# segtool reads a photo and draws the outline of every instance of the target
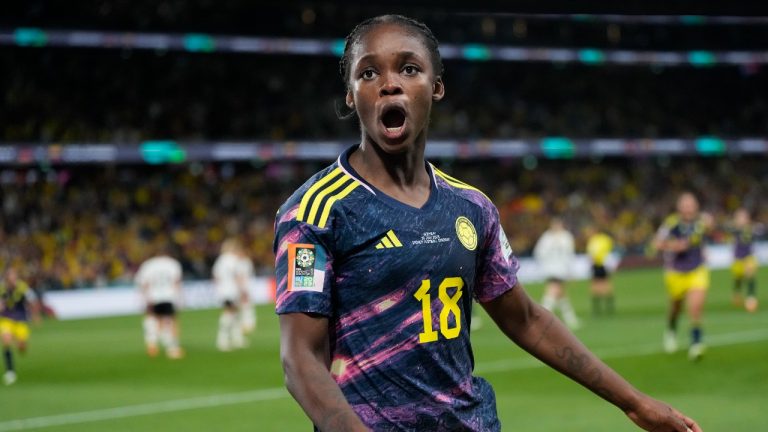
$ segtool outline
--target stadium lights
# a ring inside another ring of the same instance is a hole
[[[21,47],[77,47],[111,49],[130,49],[164,51],[173,50],[197,53],[225,52],[234,53],[304,55],[317,56],[342,56],[345,42],[341,39],[315,39],[233,36],[220,36],[197,33],[183,34],[136,33],[66,30],[47,30],[39,28],[17,28],[12,30],[0,30],[0,45],[13,45]],[[604,64],[682,66],[751,65],[768,63],[768,51],[651,51],[600,49],[585,47],[577,49],[571,48],[548,48],[507,46],[470,43],[466,44],[442,44],[440,50],[443,58],[451,60],[484,61],[578,63],[593,65]]]
[[[159,164],[174,164],[198,161],[247,161],[314,160],[333,160],[354,141],[292,141],[188,142],[168,140],[150,140],[134,145],[102,143],[36,144],[10,143],[0,144],[0,165],[28,166],[42,164],[136,163]],[[720,156],[759,155],[768,156],[768,138],[725,139],[713,136],[704,136],[694,139],[616,139],[610,138],[588,139],[572,139],[564,137],[544,137],[540,139],[452,140],[431,140],[427,150],[427,157],[437,159],[457,159],[466,160],[491,158],[520,159],[533,158],[556,159],[622,157],[687,156],[716,157]]]

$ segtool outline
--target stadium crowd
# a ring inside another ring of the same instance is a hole
[[[347,111],[342,101],[344,92],[335,57],[310,57],[44,48],[40,49],[0,47],[0,68],[5,103],[0,104],[0,141],[37,143],[104,142],[134,144],[147,139],[212,140],[354,139],[358,133],[355,119],[339,120],[337,110]],[[446,98],[433,109],[431,138],[536,138],[541,136],[648,138],[692,138],[704,135],[735,137],[768,135],[768,104],[762,95],[768,94],[768,70],[759,67],[665,68],[446,61]]]
[[[305,179],[324,164],[275,162],[263,164],[195,164],[160,168],[143,166],[7,169],[0,172],[0,192],[3,198],[0,220],[0,267],[15,266],[36,286],[51,289],[104,286],[129,282],[140,263],[160,244],[173,244],[172,252],[182,263],[186,278],[209,278],[211,266],[226,235],[238,235],[243,239],[259,274],[271,274],[274,211],[298,185],[296,179]],[[628,164],[626,159],[595,161],[539,161],[538,166],[523,167],[521,161],[436,161],[443,169],[488,192],[500,210],[502,222],[515,251],[527,256],[552,215],[561,215],[577,239],[577,249],[584,251],[584,228],[594,224],[612,233],[619,248],[628,254],[643,254],[660,221],[672,210],[675,197],[683,188],[700,192],[703,208],[713,213],[722,226],[736,207],[747,206],[758,220],[768,220],[768,206],[763,198],[768,192],[768,165],[763,157],[751,160],[711,159],[648,159]],[[721,232],[713,237],[714,241],[727,240]]]
[[[344,92],[335,57],[0,46],[0,120],[0,143],[114,143],[132,145],[153,138],[185,141],[330,139],[357,142],[359,133],[356,119],[339,120]],[[192,164],[162,168],[142,166],[0,168],[0,269],[12,264],[35,285],[58,289],[128,283],[141,261],[161,244],[172,244],[188,278],[207,278],[224,236],[241,235],[261,274],[272,273],[272,224],[276,208],[298,184],[320,168],[322,164],[270,161],[251,164]],[[430,139],[537,138],[550,135],[574,138],[692,138],[707,135],[726,137],[768,137],[768,69],[759,66],[725,67],[596,66],[569,64],[446,61],[446,98],[433,109]],[[684,188],[700,192],[704,207],[723,222],[737,206],[747,206],[759,221],[768,219],[768,205],[759,198],[768,192],[768,165],[761,159],[635,159],[559,161],[436,161],[450,173],[488,192],[499,208],[514,250],[528,255],[551,215],[562,215],[583,249],[585,226],[596,224],[610,231],[627,253],[643,253],[659,221],[671,210],[674,197]],[[93,5],[45,5],[38,0],[6,10],[0,26],[187,33],[194,32],[328,38],[342,38],[351,22],[382,12],[366,4],[341,9],[332,2],[317,2],[310,6],[252,4],[243,0],[131,2],[100,0]],[[615,25],[586,17],[556,23],[516,17],[431,13],[429,23],[443,43],[502,43],[523,46],[557,46],[668,50],[715,49],[764,49],[764,26]],[[418,4],[409,13],[420,17]]]

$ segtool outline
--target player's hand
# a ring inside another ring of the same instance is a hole
[[[626,411],[626,415],[636,424],[641,428],[647,431],[660,432],[702,432],[702,430],[695,421],[668,405],[652,398],[645,396],[638,404],[636,408],[630,409]]]

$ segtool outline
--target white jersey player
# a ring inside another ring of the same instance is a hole
[[[549,229],[542,234],[534,249],[534,256],[546,279],[547,284],[542,302],[542,306],[549,310],[559,309],[566,324],[572,329],[578,328],[580,323],[567,296],[564,283],[570,278],[575,254],[574,239],[571,233],[566,230],[561,219],[553,217]]]
[[[135,277],[135,281],[146,303],[146,312],[143,324],[145,341],[148,354],[153,357],[159,353],[158,341],[164,347],[169,358],[176,359],[183,357],[183,351],[179,344],[179,333],[176,312],[181,299],[181,287],[182,271],[180,263],[172,257],[165,255],[160,255],[149,259],[141,265]]]
[[[244,333],[248,333],[254,330],[256,325],[255,309],[250,305],[248,287],[254,273],[252,262],[247,256],[241,244],[236,239],[228,239],[222,244],[221,254],[215,262],[212,270],[217,296],[223,308],[220,318],[216,344],[218,349],[222,351],[243,348],[245,344]]]

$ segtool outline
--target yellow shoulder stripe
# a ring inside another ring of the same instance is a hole
[[[296,220],[323,228],[326,226],[330,213],[332,207],[335,202],[342,199],[350,193],[361,184],[350,176],[344,173],[340,168],[336,168],[309,188],[303,196],[297,213]]]
[[[318,226],[321,228],[325,228],[332,207],[335,202],[342,199],[348,195],[356,188],[361,184],[352,178],[351,183],[347,186],[340,192],[330,197],[328,201],[324,207]]]
[[[449,184],[453,186],[458,188],[472,190],[480,193],[484,196],[490,200],[482,191],[472,186],[465,183],[446,174],[433,166],[433,169],[435,173]]]
[[[314,197],[317,190],[324,186],[336,177],[343,172],[339,167],[333,170],[327,175],[321,179],[309,188],[302,198],[296,218],[300,221],[304,219],[306,211],[311,199]]]

